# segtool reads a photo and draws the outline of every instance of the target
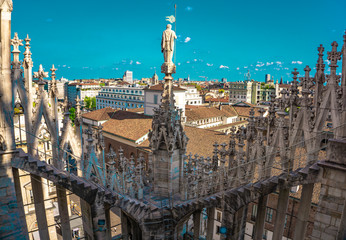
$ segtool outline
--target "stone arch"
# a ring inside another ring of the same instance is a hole
[[[72,173],[76,175],[77,175],[77,161],[76,156],[70,143],[71,142],[65,142],[63,149],[60,150],[63,151],[62,156],[62,160],[64,165],[64,169],[68,172]]]
[[[47,161],[47,159],[52,157],[53,153],[53,147],[51,143],[52,139],[52,136],[50,132],[46,126],[42,124],[38,129],[35,135],[37,137],[34,142],[33,147],[35,153],[36,151],[36,155],[39,156],[43,156],[44,154],[44,161]],[[40,144],[43,144],[43,151],[41,151],[41,149],[39,147]],[[42,159],[41,157],[38,158]]]

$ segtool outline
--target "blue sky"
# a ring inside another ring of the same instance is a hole
[[[53,63],[58,68],[57,77],[64,77],[69,79],[122,77],[125,70],[133,70],[134,78],[151,77],[156,69],[161,79],[160,67],[163,61],[163,56],[160,50],[161,35],[167,23],[165,17],[174,14],[174,4],[177,3],[177,54],[176,58],[177,72],[175,78],[190,76],[194,80],[203,80],[205,75],[210,80],[224,77],[231,81],[244,80],[244,75],[249,69],[253,79],[262,81],[266,72],[278,79],[283,76],[284,81],[291,80],[290,73],[295,66],[302,72],[306,65],[315,66],[317,59],[317,47],[322,43],[329,52],[330,44],[335,40],[342,46],[343,34],[346,27],[346,0],[261,0],[212,0],[157,0],[153,1],[133,0],[61,0],[57,1],[43,0],[14,0],[14,9],[12,16],[12,36],[16,31],[23,40],[28,32],[31,39],[34,67],[36,71],[40,63],[48,70]]]

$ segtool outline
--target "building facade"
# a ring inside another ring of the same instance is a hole
[[[84,83],[72,82],[74,83],[69,83],[67,86],[67,93],[68,101],[74,105],[76,104],[75,98],[76,100],[77,96],[78,96],[82,103],[84,101],[85,97],[89,97],[91,98],[96,97],[98,93],[101,89],[101,85],[100,87],[99,83]]]
[[[196,87],[192,85],[184,85],[186,86],[181,86],[181,88],[185,88],[186,89],[185,96],[186,105],[201,105],[203,103],[202,98],[199,93]]]
[[[134,84],[129,84],[119,85],[114,86],[104,86],[96,97],[96,108],[99,109],[107,107],[113,107],[111,108],[126,110],[126,109],[141,108],[144,106],[144,87],[140,85]]]
[[[132,84],[133,82],[133,73],[132,71],[128,71],[128,70],[124,73],[123,77],[123,81],[127,82]]]
[[[145,88],[144,93],[145,91],[144,100],[144,114],[152,116],[154,113],[153,108],[158,108],[162,100],[163,84],[160,84]],[[186,104],[185,95],[185,89],[180,87],[174,86],[173,87],[173,91],[175,102],[175,106],[180,109],[182,110],[182,116],[184,116],[185,110],[185,102]]]

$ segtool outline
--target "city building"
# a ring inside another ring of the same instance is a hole
[[[164,85],[161,83],[156,85],[148,87],[144,89],[144,114],[152,116],[154,113],[153,108],[158,108],[161,103],[163,88]],[[185,93],[186,89],[177,86],[173,86],[173,91],[175,102],[175,106],[180,109],[182,110],[182,113],[184,117],[186,99],[185,101]]]
[[[239,81],[235,82],[230,82],[229,85],[229,102],[231,103],[235,103],[241,101],[253,102],[252,101],[253,89],[253,85],[254,81]]]
[[[128,71],[128,70],[124,73],[123,77],[123,81],[126,82],[130,83],[131,85],[133,82],[133,73],[132,71]]]
[[[113,107],[111,108],[126,110],[126,109],[141,108],[144,106],[144,86],[136,84],[131,84],[127,82],[123,82],[114,86],[104,86],[101,90],[96,97],[96,108],[99,109],[107,107]]]
[[[232,106],[226,105],[220,105],[217,107],[198,107],[190,106],[186,107],[185,115],[186,117],[186,126],[193,126],[199,128],[210,128],[227,124],[233,123],[237,121],[237,114],[234,110]]]
[[[199,93],[196,87],[197,86],[191,85],[184,85],[179,87],[184,88],[186,89],[185,96],[186,105],[202,105],[203,103],[202,98]]]
[[[101,90],[101,87],[99,83],[87,83],[77,82],[67,83],[67,93],[68,101],[73,105],[77,104],[75,100],[78,96],[81,102],[83,102],[86,96],[92,98],[97,96],[99,91]]]

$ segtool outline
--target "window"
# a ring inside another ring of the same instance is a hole
[[[30,203],[34,203],[33,191],[31,190],[29,190]]]
[[[154,104],[157,104],[158,102],[158,95],[154,95]]]
[[[266,211],[266,215],[265,220],[266,222],[271,223],[272,222],[273,214],[273,210],[274,209],[270,208],[267,207]]]
[[[220,222],[221,222],[221,212],[217,211],[217,221]]]
[[[220,234],[220,230],[221,228],[222,227],[218,226],[216,228],[216,234]]]
[[[257,206],[255,203],[252,207],[251,220],[254,221],[256,220],[257,212]]]

